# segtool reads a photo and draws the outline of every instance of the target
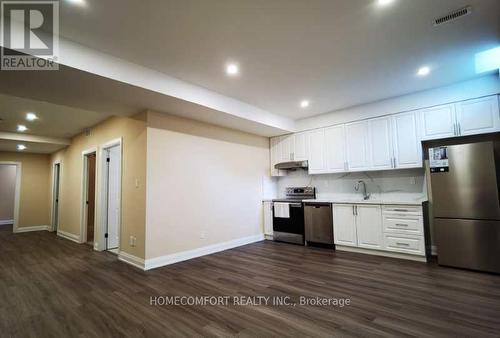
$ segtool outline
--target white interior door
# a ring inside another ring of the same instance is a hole
[[[107,242],[107,250],[119,248],[120,220],[121,206],[120,196],[121,194],[120,190],[121,180],[121,147],[118,145],[107,149],[109,161],[107,163],[107,235],[108,233]]]

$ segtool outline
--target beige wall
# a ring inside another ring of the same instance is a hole
[[[104,144],[118,138],[122,137],[122,205],[120,246],[122,251],[141,258],[145,258],[145,205],[146,191],[145,187],[146,175],[146,124],[143,118],[131,118],[113,117],[92,128],[90,137],[83,134],[76,136],[69,147],[53,155],[51,159],[52,164],[57,161],[61,161],[61,168],[59,229],[70,234],[80,236],[81,227],[83,160],[82,152],[92,148],[98,148],[97,168],[102,167],[99,154]],[[102,178],[98,168],[96,196],[100,193],[99,185]],[[137,238],[135,247],[130,246],[129,241],[130,235]],[[98,199],[96,210],[98,216],[101,210]],[[99,217],[96,217],[96,227],[99,223]],[[100,235],[97,227],[96,232]]]
[[[177,117],[154,113],[148,113],[147,148],[147,193],[146,258],[149,259],[254,235],[262,234],[262,182],[263,176],[269,175],[269,139]]]
[[[20,162],[22,165],[20,198],[18,227],[24,227],[46,225],[50,225],[49,208],[49,179],[49,162],[50,156],[43,154],[36,154],[9,152],[0,152],[0,161],[7,161]]]
[[[16,183],[16,171],[17,169],[15,165],[4,165],[0,164],[0,221],[13,221],[14,217],[14,202]]]

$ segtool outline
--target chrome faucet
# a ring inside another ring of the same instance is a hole
[[[370,197],[370,193],[367,193],[366,184],[363,180],[359,180],[355,185],[355,190],[358,191],[361,183],[363,186],[363,198],[364,200],[368,200]]]

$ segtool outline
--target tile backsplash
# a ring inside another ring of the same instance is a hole
[[[390,196],[404,195],[416,197],[424,197],[427,195],[424,169],[402,169],[400,170],[335,174],[315,175],[308,175],[307,171],[301,170],[293,171],[289,172],[287,176],[277,178],[277,191],[279,198],[283,195],[285,188],[291,186],[315,186],[318,198],[336,195],[346,195],[361,194],[355,190],[355,183],[362,179],[366,184],[368,192],[375,196]]]

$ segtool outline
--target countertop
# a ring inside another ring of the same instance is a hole
[[[337,204],[364,204],[387,205],[420,205],[428,200],[424,199],[370,199],[366,200],[360,199],[356,199],[326,198],[324,199],[321,198],[317,199],[302,200],[304,202],[328,203]]]
[[[427,201],[427,198],[422,196],[408,195],[376,196],[371,198],[367,200],[363,200],[361,196],[346,195],[342,196],[320,196],[315,199],[305,199],[301,202],[318,203],[347,204],[361,204],[384,205],[422,205],[422,203]],[[263,202],[269,202],[273,200],[272,198],[263,198]]]

